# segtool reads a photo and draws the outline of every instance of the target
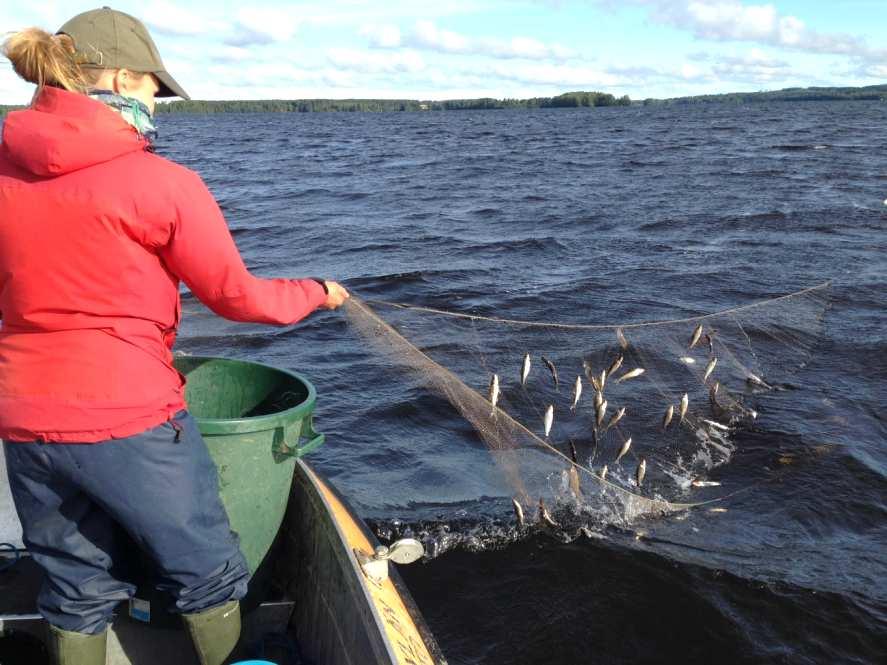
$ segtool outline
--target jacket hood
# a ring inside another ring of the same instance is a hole
[[[9,113],[3,123],[2,143],[8,158],[24,169],[38,176],[57,176],[102,163],[131,152],[145,149],[149,143],[116,112],[104,104],[85,95],[46,86],[30,108]]]

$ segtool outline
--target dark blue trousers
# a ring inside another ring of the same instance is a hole
[[[173,594],[178,612],[192,613],[244,597],[250,573],[219,497],[217,471],[192,417],[183,411],[170,421],[138,435],[91,444],[4,443],[10,488],[23,529],[23,542],[47,576],[38,598],[39,611],[50,623],[64,630],[93,634],[105,630],[118,603],[133,596],[136,587],[126,579],[123,563],[134,558],[121,542],[134,543],[155,563],[162,587]],[[129,538],[120,538],[122,529]]]

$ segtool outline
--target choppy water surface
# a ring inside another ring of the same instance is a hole
[[[726,513],[696,511],[568,538],[537,532],[519,539],[513,530],[508,491],[483,444],[458,414],[413,381],[399,381],[336,314],[323,313],[292,329],[225,323],[188,299],[179,350],[265,361],[306,372],[319,390],[317,423],[328,443],[312,458],[382,535],[405,533],[423,537],[435,557],[402,571],[451,663],[786,662],[877,662],[887,651],[887,446],[887,331],[884,313],[887,302],[887,105],[861,102],[662,108],[370,114],[163,116],[159,151],[199,171],[214,190],[249,266],[262,275],[320,275],[339,278],[361,296],[521,318],[597,322],[634,321],[718,310],[833,279],[832,300],[816,353],[788,391],[766,396],[757,425],[736,435],[734,457],[718,476],[728,486],[756,484],[766,467],[780,472],[726,503]]]

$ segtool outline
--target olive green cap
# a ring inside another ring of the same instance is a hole
[[[75,58],[82,67],[110,69],[125,69],[141,73],[154,73],[160,84],[157,97],[168,97],[177,96],[187,100],[191,98],[166,70],[155,44],[143,23],[130,15],[107,7],[82,13],[69,20],[58,30],[57,34],[65,34],[72,38],[76,49]]]

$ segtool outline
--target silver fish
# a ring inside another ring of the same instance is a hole
[[[602,468],[601,467],[600,478],[601,480],[605,480],[608,472],[608,465],[604,464]]]
[[[716,481],[693,480],[690,485],[698,488],[711,487],[717,487],[721,485],[721,483]]]
[[[754,374],[750,373],[747,377],[747,382],[755,384],[770,390],[771,386],[765,382],[759,377]]]
[[[688,394],[684,393],[680,401],[679,418],[679,423],[683,423],[685,417],[688,409]]]
[[[542,361],[545,363],[551,374],[556,388],[560,387],[559,386],[558,374],[555,366],[552,361],[551,361],[544,356],[541,356]]]
[[[632,443],[632,439],[630,436],[623,444],[622,448],[620,450],[614,463],[618,463],[621,458],[628,452]]]
[[[717,363],[717,358],[713,357],[709,362],[706,367],[703,378],[703,382],[705,382],[714,370]]]
[[[575,410],[581,396],[582,392],[582,385],[581,376],[577,376],[574,385],[574,392],[572,405],[570,410]]]
[[[531,358],[529,353],[526,353],[523,359],[521,370],[520,381],[521,379],[521,385],[525,385],[528,376],[531,368]]]
[[[674,412],[674,405],[669,405],[665,413],[663,418],[662,425],[663,430],[666,430],[672,420]]]
[[[691,349],[698,343],[703,331],[703,327],[700,323],[694,330],[689,343],[689,349]]]
[[[607,376],[612,376],[623,364],[624,357],[621,353],[610,365],[606,372]]]
[[[625,414],[627,408],[622,407],[611,417],[606,426],[605,431],[616,425],[622,418]]]
[[[602,370],[600,375],[599,378],[600,390],[603,392],[606,382],[608,375],[608,374],[607,370]]]
[[[580,481],[578,472],[575,466],[571,466],[568,472],[568,480],[569,488],[576,498],[581,498],[582,494],[580,488]]]
[[[491,414],[494,414],[500,393],[499,380],[498,375],[494,373],[491,378],[489,386],[489,400],[492,406],[492,410]]]
[[[709,512],[714,513],[726,513],[728,509],[720,507],[716,507],[715,508],[711,508],[707,511]]]
[[[558,528],[559,526],[553,519],[547,509],[542,498],[540,496],[539,505],[539,517],[540,521],[553,528]]]
[[[725,415],[726,411],[719,403],[717,397],[720,385],[719,381],[714,381],[712,385],[709,388],[709,397],[710,407],[712,414],[715,418],[720,418]]]
[[[603,400],[601,404],[597,407],[596,412],[596,422],[597,426],[600,426],[605,416],[608,404],[607,400]]]
[[[703,423],[704,423],[716,429],[724,431],[731,431],[730,427],[721,423],[711,420],[705,419],[701,419]]]
[[[594,389],[599,393],[603,390],[599,380],[597,376],[591,374],[590,380]]]
[[[571,459],[574,465],[578,463],[578,457],[576,449],[574,444],[572,440],[569,440],[570,451]]]
[[[616,333],[617,338],[622,349],[628,349],[629,343],[624,334],[622,328],[617,328]]]
[[[641,375],[645,372],[645,368],[635,368],[623,374],[617,379],[617,383],[637,377]]]
[[[594,402],[595,408],[596,410],[603,402],[603,397],[602,393],[598,390],[595,390],[594,398]]]
[[[554,412],[554,405],[549,405],[544,415],[544,431],[545,437],[549,436],[553,424]]]
[[[512,504],[515,515],[517,522],[519,528],[523,528],[525,523],[524,513],[521,504],[514,498],[512,498]]]
[[[636,478],[637,486],[641,488],[646,472],[646,460],[642,458],[637,468],[636,473]]]
[[[705,336],[706,341],[707,341],[710,353],[711,354],[715,353],[714,352],[713,338],[712,335],[707,333]]]
[[[684,356],[679,358],[680,361],[688,365],[690,365],[695,364],[696,360],[693,358],[688,356]]]

